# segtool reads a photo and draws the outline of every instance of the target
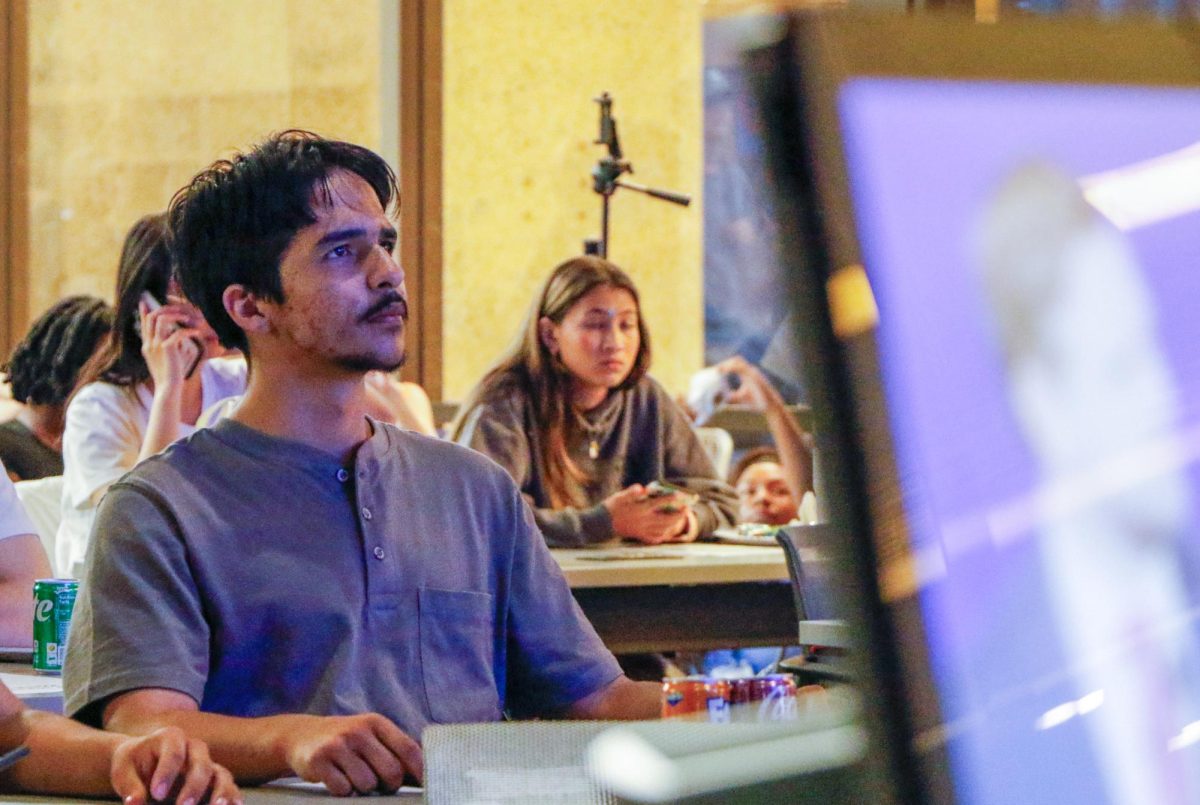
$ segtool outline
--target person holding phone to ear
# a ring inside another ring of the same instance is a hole
[[[247,367],[242,357],[226,357],[215,335],[196,307],[183,297],[173,276],[164,215],[158,214],[141,218],[127,234],[119,262],[112,338],[81,371],[79,383],[67,409],[63,446],[64,471],[63,512],[55,547],[55,568],[58,575],[76,576],[80,573],[97,505],[110,485],[142,460],[157,453],[178,439],[191,434],[201,413],[223,399],[245,391]]]

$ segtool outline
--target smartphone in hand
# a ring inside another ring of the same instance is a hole
[[[647,499],[671,496],[677,494],[682,495],[685,499],[683,505],[672,503],[661,505],[657,510],[666,513],[672,513],[683,511],[685,506],[695,501],[695,495],[681,488],[665,482],[656,480],[645,486]]]
[[[197,352],[195,358],[185,373],[185,379],[190,379],[198,368],[205,352],[203,342],[198,338],[192,337],[191,342],[195,345]],[[162,303],[148,290],[143,290],[140,296],[141,302],[145,304],[149,312],[154,312],[162,307]],[[135,324],[135,328],[140,336],[140,318]]]

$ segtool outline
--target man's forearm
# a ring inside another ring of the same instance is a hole
[[[33,619],[32,584],[13,582],[0,583],[0,643],[7,646],[27,647],[32,645],[32,625]]]
[[[125,736],[97,731],[59,715],[26,709],[18,718],[21,736],[17,741],[29,747],[31,754],[10,769],[3,779],[16,790],[88,795],[109,795],[113,792],[110,777],[113,752]],[[9,730],[5,730],[5,738],[10,738]]]
[[[141,713],[131,713],[118,710],[105,723],[107,729],[133,735],[144,735],[162,727],[174,726],[207,744],[213,760],[227,768],[239,783],[252,785],[295,774],[287,761],[286,738],[300,731],[306,723],[318,718],[310,715],[285,715],[256,718],[242,718],[190,710],[177,710]]]
[[[653,682],[636,682],[622,676],[607,687],[575,703],[568,711],[568,716],[575,719],[624,720],[655,719],[661,716],[661,684]]]
[[[4,539],[4,552],[0,556],[0,643],[11,646],[32,646],[33,602],[31,592],[34,581],[53,575],[44,549],[36,534],[20,534]]]

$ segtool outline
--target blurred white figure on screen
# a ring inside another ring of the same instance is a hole
[[[1180,752],[1166,753],[1167,742],[1197,716],[1194,626],[1180,618],[1189,608],[1183,568],[1188,553],[1182,542],[1194,516],[1184,473],[1179,467],[1155,468],[1156,449],[1170,446],[1179,413],[1177,393],[1157,335],[1154,306],[1132,249],[1120,234],[1086,202],[1074,180],[1052,167],[1030,164],[1012,173],[985,209],[980,242],[985,288],[990,298],[1007,370],[1009,400],[1018,424],[1037,461],[1041,480],[1031,508],[1050,598],[1066,652],[1077,675],[1080,696],[1103,690],[1103,704],[1087,718],[1094,751],[1114,803],[1194,803],[1200,795],[1195,765]]]

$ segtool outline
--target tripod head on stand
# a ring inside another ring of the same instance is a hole
[[[595,191],[603,196],[610,196],[616,191],[618,178],[625,173],[633,173],[633,168],[630,162],[624,158],[620,146],[616,120],[612,116],[613,99],[606,90],[600,96],[593,99],[600,106],[599,137],[592,142],[606,147],[608,154],[600,160],[592,171],[593,187]]]
[[[624,173],[633,174],[633,167],[629,160],[625,159],[621,150],[616,121],[612,114],[613,97],[605,90],[601,95],[593,99],[600,106],[599,135],[594,144],[606,146],[607,155],[601,158],[591,172],[594,191],[602,196],[602,217],[601,236],[600,240],[591,239],[585,240],[585,253],[607,258],[609,237],[609,200],[618,188],[622,187],[684,206],[689,205],[691,199],[688,195],[653,188],[619,179]]]

